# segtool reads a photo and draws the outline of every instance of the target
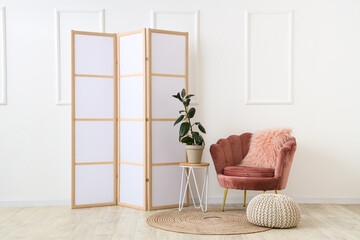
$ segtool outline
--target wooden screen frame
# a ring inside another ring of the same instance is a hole
[[[72,45],[71,50],[71,85],[72,89],[71,94],[71,137],[72,141],[71,146],[72,151],[71,198],[71,209],[80,208],[118,205],[143,210],[152,210],[172,208],[178,207],[178,204],[152,207],[152,166],[171,165],[177,165],[180,163],[158,163],[152,164],[152,121],[175,121],[177,118],[160,118],[152,119],[151,114],[151,106],[152,102],[151,91],[152,76],[177,77],[181,77],[185,78],[185,88],[188,93],[188,51],[189,47],[188,38],[188,32],[182,32],[172,31],[153,29],[144,29],[118,34],[89,32],[81,31],[71,31],[71,41]],[[119,202],[119,178],[120,164],[130,164],[139,165],[138,163],[121,162],[119,149],[120,127],[120,121],[144,121],[144,163],[140,165],[144,166],[144,207]],[[76,121],[114,121],[114,162],[75,163],[75,125]],[[112,78],[114,82],[114,118],[87,118],[75,119],[75,77],[95,77]],[[75,205],[75,165],[105,164],[113,164],[114,166],[114,201],[105,203],[89,204]],[[114,41],[113,52],[114,58],[114,76],[102,75],[75,74],[75,35],[87,35],[113,37]],[[165,74],[152,73],[151,66],[151,33],[158,33],[185,36],[186,42],[185,75]],[[143,75],[144,85],[144,91],[143,95],[144,107],[144,118],[138,119],[120,119],[119,103],[120,77],[126,77],[139,76]],[[121,36],[143,33],[144,61],[142,74],[136,74],[120,75],[119,66],[119,39]],[[189,206],[189,193],[187,190],[185,206]]]
[[[147,153],[146,141],[147,139],[147,124],[146,120],[147,112],[147,80],[146,62],[146,28],[142,29],[118,34],[116,39],[118,48],[117,55],[117,61],[118,77],[117,75],[118,86],[117,93],[119,102],[120,96],[120,77],[128,77],[143,76],[143,112],[143,118],[137,119],[124,119],[120,118],[120,109],[117,116],[118,120],[118,127],[117,131],[118,135],[118,141],[117,145],[118,149],[118,153],[117,160],[118,160],[117,167],[117,190],[120,186],[120,164],[138,165],[143,166],[144,185],[143,194],[143,207],[139,206],[120,202],[119,191],[117,194],[117,205],[122,206],[143,210],[147,210],[147,157],[146,159]],[[143,121],[143,131],[144,137],[143,142],[144,149],[143,164],[120,161],[120,153],[119,149],[120,133],[120,121]],[[120,37],[132,35],[142,33],[143,37],[143,73],[130,74],[124,75],[120,75],[120,54],[118,54],[121,50],[119,45],[120,43]]]
[[[117,115],[118,117],[117,108],[118,110],[117,103],[117,91],[118,87],[117,76],[118,76],[117,69],[117,35],[108,33],[98,33],[92,32],[76,31],[72,30],[71,33],[71,85],[72,89],[71,94],[71,133],[72,161],[72,177],[71,184],[72,188],[71,193],[71,208],[78,208],[91,207],[116,205],[117,199],[117,179],[116,175],[117,171],[117,161],[118,163],[117,154],[118,150],[117,143],[118,145],[117,130]],[[113,121],[114,125],[114,158],[113,162],[103,162],[81,163],[75,163],[75,121]],[[75,119],[75,77],[92,77],[111,78],[113,79],[114,101],[114,118],[83,118]],[[114,185],[114,198],[113,202],[98,203],[92,204],[87,204],[75,205],[75,165],[95,165],[97,164],[113,164],[114,171],[113,175]],[[75,35],[85,35],[98,36],[113,37],[113,61],[114,67],[113,72],[113,76],[101,75],[75,74]]]
[[[152,206],[152,166],[173,165],[177,165],[180,163],[162,163],[152,164],[152,121],[176,121],[176,118],[160,118],[152,119],[152,76],[175,77],[185,77],[185,88],[188,93],[188,51],[189,46],[188,39],[188,33],[186,32],[171,31],[165,30],[152,29],[148,28],[146,32],[147,48],[146,56],[147,74],[147,149],[147,159],[148,157],[147,166],[147,182],[148,186],[147,207],[148,210],[156,210],[163,209],[174,208],[178,207],[178,204],[174,204],[161,206]],[[185,75],[168,74],[164,74],[152,73],[151,65],[152,59],[152,46],[151,37],[152,33],[156,33],[185,36],[186,41],[185,50]],[[189,206],[189,195],[187,190],[186,198],[186,202],[183,206]]]

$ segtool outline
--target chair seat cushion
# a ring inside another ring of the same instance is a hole
[[[247,177],[274,177],[274,169],[272,168],[262,168],[256,167],[238,166],[229,166],[224,168],[224,175],[228,176]]]

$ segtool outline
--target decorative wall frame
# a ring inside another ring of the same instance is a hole
[[[294,92],[293,85],[294,87],[293,78],[293,13],[290,9],[286,11],[245,11],[245,85],[245,103],[248,105],[289,105],[293,104],[294,98]],[[253,99],[251,92],[251,86],[252,80],[250,72],[251,72],[250,67],[251,68],[250,60],[251,54],[250,50],[250,46],[252,39],[250,38],[251,26],[251,16],[262,14],[271,15],[275,16],[280,14],[281,15],[287,15],[286,19],[287,21],[287,57],[287,67],[286,65],[287,73],[287,81],[286,79],[287,88],[286,92],[287,96],[286,99],[272,100],[257,99]]]
[[[180,26],[182,31],[188,32],[192,31],[194,33],[189,35],[189,49],[194,48],[190,51],[192,56],[189,56],[189,84],[191,87],[189,86],[190,91],[195,94],[192,105],[198,105],[200,102],[200,39],[200,11],[198,10],[183,11],[175,10],[152,10],[150,15],[151,19],[151,28],[156,29],[166,29],[171,30],[176,29],[178,30]],[[193,25],[189,28],[182,22],[178,25],[172,25],[168,20],[164,26],[159,23],[159,17],[160,15],[178,16],[182,16],[184,19],[190,16],[193,18]]]
[[[0,105],[7,105],[7,69],[6,40],[6,14],[5,7],[0,7]]]
[[[70,93],[67,100],[62,91],[68,88],[63,89],[62,85],[66,85],[66,79],[70,79],[70,75],[62,74],[63,70],[65,69],[61,69],[67,65],[62,66],[61,62],[63,61],[67,62],[69,59],[62,59],[66,57],[62,55],[62,49],[64,49],[63,53],[69,51],[71,47],[67,45],[67,41],[63,42],[61,40],[62,35],[61,31],[63,24],[61,16],[66,14],[69,15],[78,16],[78,21],[72,21],[68,27],[69,33],[65,34],[70,34],[70,29],[75,30],[84,31],[88,31],[105,32],[105,9],[55,9],[55,28],[56,60],[56,100],[56,105],[71,105],[70,98],[71,98]],[[93,26],[84,18],[85,14],[92,15],[98,19],[96,25]],[[67,35],[63,37],[67,39]],[[71,69],[68,69],[70,74]],[[75,26],[79,24],[79,27]],[[91,26],[89,28],[89,23]]]

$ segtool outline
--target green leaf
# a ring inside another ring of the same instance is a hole
[[[194,139],[196,144],[198,145],[202,145],[203,139],[199,133],[195,131],[196,132],[192,132],[192,135]]]
[[[181,110],[180,112],[179,110],[179,114],[182,114],[180,113],[185,112],[185,110]]]
[[[179,136],[181,137],[185,136],[188,132],[190,128],[190,124],[187,122],[183,122],[180,127],[179,132]]]
[[[184,115],[182,115],[174,122],[174,126],[180,122],[184,119]]]
[[[198,127],[201,132],[206,133],[206,130],[205,129],[201,124],[200,122],[198,125]]]
[[[194,139],[196,143],[200,138],[199,139],[200,135],[199,132],[194,131],[193,130],[192,135]]]
[[[175,94],[177,95],[173,95],[171,96],[177,99],[182,102],[183,102],[182,98],[180,97],[180,93]]]
[[[193,124],[198,125],[200,124],[200,122],[196,122]]]
[[[182,89],[181,96],[183,98],[184,98],[186,94],[186,90],[184,89]]]
[[[188,118],[192,118],[195,114],[196,111],[195,108],[191,108],[188,112]]]
[[[199,141],[199,145],[204,145],[205,143],[203,137],[200,135],[201,140]]]
[[[186,96],[186,99],[188,99],[196,95],[190,94]]]
[[[186,143],[188,145],[192,145],[192,144],[194,141],[194,139],[189,136],[187,136],[181,139],[181,141],[182,143]]]
[[[184,103],[185,107],[189,106],[191,99],[187,99]]]

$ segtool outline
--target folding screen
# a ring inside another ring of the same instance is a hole
[[[172,94],[175,94],[188,86],[188,34],[179,32],[168,31],[149,29],[148,32],[148,93],[149,97],[148,103],[149,109],[148,114],[149,122],[148,126],[149,130],[148,150],[149,174],[150,181],[149,186],[149,209],[158,209],[178,206],[180,187],[181,172],[178,163],[186,160],[184,146],[178,142],[178,127],[174,127],[173,122],[178,118],[178,111],[184,107],[174,98],[168,97]]]
[[[72,36],[72,154],[72,208],[95,206],[115,205],[116,201],[116,176],[117,148],[116,144],[117,140],[117,124],[116,120],[117,114],[117,84],[116,51],[117,47],[115,34],[93,33],[73,31]]]
[[[146,78],[145,49],[146,45],[145,38],[145,29],[141,30],[118,35],[119,54],[119,165],[118,204],[146,210],[146,115]]]
[[[146,210],[177,207],[179,198],[181,174],[178,163],[186,161],[184,146],[178,142],[178,127],[172,126],[183,106],[170,96],[188,87],[188,33],[147,29],[120,34],[93,33],[73,31],[72,64],[72,141],[72,207],[103,206],[116,204]]]

